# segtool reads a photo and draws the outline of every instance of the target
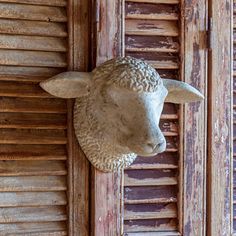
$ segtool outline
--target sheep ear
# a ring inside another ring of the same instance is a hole
[[[190,85],[184,82],[168,79],[163,79],[163,83],[166,88],[167,88],[168,92],[165,102],[177,103],[178,104],[193,102],[199,101],[205,98],[204,97],[197,89],[196,89]]]
[[[58,97],[65,98],[74,98],[83,96],[88,94],[91,84],[91,79],[92,75],[91,73],[81,72],[74,72],[70,71],[72,72],[64,72],[57,75],[40,83],[40,85],[44,90],[53,95]]]

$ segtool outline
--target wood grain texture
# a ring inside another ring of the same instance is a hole
[[[67,235],[66,223],[68,219],[67,206],[68,202],[66,192],[68,187],[66,182],[68,173],[66,163],[67,155],[66,146],[68,142],[66,129],[67,125],[67,109],[65,101],[51,97],[39,87],[38,83],[43,80],[63,71],[67,67],[66,54],[68,50],[67,41],[66,12],[65,1],[53,0],[47,3],[43,0],[36,1],[32,0],[23,0],[17,1],[0,1],[0,116],[0,198],[0,235],[32,235],[43,236],[49,235],[58,236]]]
[[[12,193],[6,192],[2,193],[0,193],[0,207],[26,207],[32,206],[36,207],[39,206],[43,206],[66,205],[67,203],[67,197],[65,193],[63,192],[23,192],[19,193],[10,192]]]
[[[67,47],[66,40],[62,38],[49,37],[35,36],[15,35],[7,35],[1,34],[0,37],[0,48],[3,49],[8,49],[29,50],[34,51],[61,52],[65,52],[67,51]]]
[[[122,235],[121,214],[121,188],[120,190],[121,182],[120,173],[115,174],[111,173],[103,173],[92,167],[92,185],[91,194],[92,200],[91,204],[92,210],[91,235],[96,236],[100,235],[113,236],[118,236]],[[122,24],[121,7],[122,1],[116,1],[96,0],[93,4],[93,17],[92,21],[93,27],[93,49],[92,53],[93,63],[93,67],[97,66],[111,58],[121,55],[122,51],[121,44],[122,44],[121,37],[121,22]]]
[[[30,113],[55,113],[60,114],[58,113],[65,114],[66,112],[66,105],[64,100],[60,99],[54,99],[26,98],[6,97],[0,97],[0,112],[10,112],[17,113],[15,112]]]
[[[66,122],[67,120],[65,115],[63,114],[45,114],[25,113],[1,113],[0,111],[0,128],[12,128],[27,129],[31,128],[32,129],[66,129]],[[172,131],[167,131],[170,132]]]
[[[67,121],[68,151],[68,159],[67,164],[69,173],[68,176],[68,200],[69,204],[68,211],[69,216],[68,227],[68,235],[75,236],[79,235],[84,236],[90,235],[90,223],[91,221],[89,213],[89,195],[90,191],[89,186],[90,166],[88,161],[78,144],[75,134],[73,124],[73,113],[74,101],[70,100],[67,103]],[[67,9],[68,19],[68,48],[69,46],[68,55],[68,70],[84,71],[88,71],[89,59],[91,58],[89,45],[90,41],[90,10],[89,1],[85,0],[78,1],[74,0],[69,0]]]
[[[66,223],[64,222],[46,222],[42,223],[22,223],[10,224],[12,223],[4,224],[0,224],[0,233],[10,235],[10,236],[17,235],[43,236],[65,236],[67,235],[66,228]]]
[[[211,194],[208,199],[209,206],[208,211],[209,220],[208,221],[208,230],[210,235],[231,235],[231,197],[231,160],[232,122],[231,118],[232,100],[232,62],[233,58],[232,51],[232,29],[233,25],[232,18],[232,1],[220,1],[214,1],[210,10],[210,15],[213,21],[211,37],[212,47],[209,57],[210,66],[209,77],[209,81],[210,95],[208,128],[209,142],[209,149],[208,153],[209,157],[208,175],[209,175],[208,189],[210,189]],[[219,29],[222,29],[221,34],[219,34]]]
[[[63,68],[67,66],[65,55],[61,53],[53,52],[42,52],[26,51],[12,50],[11,49],[10,54],[8,50],[0,50],[1,57],[0,60],[0,65],[19,66],[25,66],[54,67],[61,67]]]
[[[67,4],[67,0],[53,0],[47,1],[49,0],[7,0],[8,3],[17,3],[33,5],[50,6],[56,6],[65,7]],[[5,4],[6,0],[0,0],[1,4],[3,1]]]
[[[60,221],[65,221],[66,219],[66,212],[65,207],[59,206],[52,207],[48,206],[42,206],[38,207],[20,207],[4,208],[0,208],[0,223],[6,223],[37,222],[41,222]]]
[[[50,129],[45,130],[17,129],[0,129],[0,143],[3,144],[65,144],[67,143],[66,132],[63,130],[48,130]]]
[[[192,85],[201,91],[205,96],[205,100],[197,103],[190,104],[186,104],[182,111],[183,119],[183,141],[182,146],[183,156],[181,160],[181,167],[183,172],[182,183],[182,187],[179,198],[182,198],[182,209],[180,204],[179,213],[182,217],[179,229],[183,235],[206,235],[206,221],[205,217],[206,213],[206,202],[205,198],[206,190],[206,148],[207,126],[206,122],[207,116],[207,74],[206,76],[207,56],[206,34],[207,26],[206,18],[207,16],[206,1],[202,0],[197,2],[193,1],[181,1],[182,9],[182,33],[181,40],[183,44],[182,51],[182,58],[183,62],[182,67],[182,80]]]
[[[67,20],[66,12],[65,8],[57,7],[42,6],[38,5],[38,6],[31,5],[17,4],[12,4],[7,2],[5,3],[1,3],[0,6],[0,18],[8,19],[27,20],[43,21],[50,22],[66,22]]]
[[[10,145],[0,144],[0,151],[1,149],[0,156],[0,160],[29,160],[66,160],[67,158],[67,154],[66,145],[14,145],[16,144]]]
[[[152,157],[138,157],[130,167],[125,170],[124,179],[124,235],[128,235],[133,232],[141,235],[145,232],[149,235],[161,235],[162,231],[166,231],[166,235],[169,235],[169,231],[174,229],[177,230],[177,224],[179,216],[177,210],[177,204],[179,200],[177,197],[179,161],[178,155],[179,149],[178,141],[179,133],[179,118],[178,106],[171,104],[165,104],[159,125],[167,141],[167,148],[165,153]],[[179,6],[176,1],[125,1],[125,55],[145,60],[155,68],[162,78],[166,78],[179,79],[179,70],[180,66],[179,55],[181,45],[177,36],[179,35],[179,27],[177,23],[179,19]]]
[[[177,23],[177,20],[176,22],[172,21],[167,21],[143,20],[137,20],[129,19],[131,20],[127,21],[125,30],[127,35],[141,35],[146,36],[144,35],[161,36],[178,36],[179,34]]]
[[[22,176],[18,177],[0,177],[0,191],[3,192],[29,192],[33,191],[33,192],[37,191],[39,192],[60,191],[65,191],[67,188],[66,180],[64,176]]]
[[[66,167],[64,161],[28,161],[30,160],[24,161],[15,161],[11,160],[9,161],[5,161],[1,163],[0,170],[0,176],[45,176],[43,175],[49,176],[66,175],[67,173]]]
[[[43,36],[62,37],[67,37],[66,25],[64,24],[58,23],[44,22],[36,21],[16,20],[1,19],[0,22],[0,32],[4,34],[22,35],[37,36]]]

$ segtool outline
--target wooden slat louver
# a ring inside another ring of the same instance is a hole
[[[178,173],[179,169],[178,164],[179,155],[178,140],[179,133],[178,122],[178,106],[171,104],[165,104],[163,114],[161,117],[160,126],[167,140],[167,151],[152,158],[138,157],[136,160],[124,173],[124,234],[128,236],[137,235],[179,235],[178,220]],[[125,0],[125,55],[143,59],[152,64],[163,78],[179,79],[179,71],[180,67],[179,58],[179,10],[179,1],[175,0],[164,1],[160,0],[152,0],[148,1],[140,0]]]
[[[67,169],[66,165],[67,155],[67,110],[66,101],[54,98],[43,91],[38,84],[42,80],[67,69],[67,50],[68,52],[66,1],[62,0],[53,0],[49,1],[41,0],[22,0],[16,1],[9,0],[0,2],[0,126],[0,235],[51,235],[58,236],[67,235],[67,224],[68,216],[66,207],[67,203]]]

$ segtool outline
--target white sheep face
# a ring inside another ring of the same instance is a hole
[[[196,101],[202,99],[202,95],[195,89],[191,86],[182,82],[170,80],[162,80],[156,71],[151,66],[144,62],[130,57],[124,57],[111,60],[98,67],[92,73],[74,72],[65,72],[41,83],[41,86],[50,93],[56,96],[66,98],[76,98],[74,113],[74,122],[75,132],[82,149],[87,157],[94,166],[103,171],[117,171],[129,166],[135,159],[137,155],[148,156],[152,156],[164,151],[166,147],[166,141],[159,127],[159,122],[164,103],[165,101],[177,103],[182,103]]]

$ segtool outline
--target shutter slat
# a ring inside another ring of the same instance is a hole
[[[0,151],[1,149],[0,156],[0,160],[52,160],[66,160],[67,158],[67,151],[66,146],[60,145],[1,145],[0,143]]]
[[[126,170],[124,176],[125,177],[124,182],[124,186],[151,186],[170,185],[176,185],[177,183],[176,171],[172,169],[173,170],[168,170],[164,169],[166,170]]]
[[[0,48],[3,49],[10,49],[27,50],[36,51],[61,52],[65,52],[67,51],[67,47],[66,40],[62,38],[45,37],[35,36],[14,35],[0,35]]]
[[[143,204],[148,203],[152,204],[157,203],[167,203],[176,202],[177,200],[176,186],[148,186],[135,186],[131,187],[125,187],[124,190],[124,200],[125,204]]]
[[[67,119],[65,115],[63,114],[45,114],[25,113],[0,113],[0,128],[10,128],[27,129],[31,128],[32,129],[66,129],[66,123]]]
[[[16,112],[37,113],[66,113],[66,104],[64,100],[60,99],[46,99],[34,98],[36,99],[30,98],[14,98],[0,97],[0,112]]]
[[[33,192],[38,191],[42,192],[59,191],[64,191],[67,189],[66,180],[64,176],[27,176],[21,177],[23,176],[19,176],[17,177],[0,177],[0,191],[3,192]]]
[[[39,206],[41,207],[25,207],[5,208],[0,208],[0,223],[6,223],[27,222],[42,222],[59,221],[63,221],[67,219],[66,214],[66,209],[63,207],[57,206],[53,207],[47,206],[48,207],[43,207]]]
[[[7,79],[14,80],[14,81],[18,79],[20,80],[23,76],[23,81],[30,81],[33,80],[34,82],[36,77],[36,81],[42,81],[37,79],[39,78],[37,77],[46,77],[48,78],[55,75],[60,73],[64,71],[64,69],[62,68],[42,67],[37,67],[31,66],[33,67],[12,66],[6,65],[8,66],[1,66],[0,64],[0,80],[9,80]]]
[[[144,3],[126,2],[125,6],[126,12],[125,10],[126,14],[125,15],[126,19],[141,19],[160,20],[178,20],[178,7],[175,6],[177,5],[158,4],[148,3],[146,2]]]
[[[63,68],[67,66],[66,57],[66,56],[61,53],[53,52],[45,52],[37,51],[39,52],[29,51],[25,51],[11,50],[10,52],[7,50],[0,50],[1,57],[0,58],[0,65],[21,66],[31,66],[38,67],[36,66],[43,67],[61,67]]]
[[[126,52],[167,52],[173,53],[173,52],[177,53],[179,50],[179,45],[176,39],[172,37],[156,36],[151,36],[153,37],[147,36],[127,35],[125,38],[125,48]]]
[[[65,144],[67,143],[66,132],[63,130],[40,130],[12,129],[1,129],[0,132],[0,143],[3,144]]]
[[[26,83],[20,82],[22,83],[17,82],[7,81],[0,81],[0,96],[11,97],[27,97],[44,98],[53,97],[53,96],[49,94],[42,89],[40,88],[38,84],[32,84]]]
[[[1,19],[0,22],[0,32],[3,34],[23,35],[38,36],[43,36],[62,37],[67,37],[66,26],[66,25],[59,23],[33,21],[19,20],[13,20]]]
[[[56,22],[65,22],[67,21],[66,12],[64,8],[58,7],[41,6],[27,5],[17,4],[5,3],[1,3],[0,6],[0,18],[10,19],[31,20],[39,21]]]
[[[11,207],[36,206],[45,206],[50,205],[48,206],[61,205],[66,205],[67,203],[67,198],[65,193],[63,192],[23,192],[13,193],[3,192],[5,193],[0,193],[0,207]]]
[[[2,234],[4,233],[10,235],[19,235],[17,234],[26,235],[41,235],[41,233],[46,233],[55,232],[59,233],[54,236],[68,235],[66,233],[66,223],[62,222],[47,222],[45,223],[23,223],[9,224],[11,223],[5,224],[0,224],[0,233]],[[55,235],[53,234],[52,234],[53,236]]]
[[[66,167],[64,161],[28,161],[30,160],[24,161],[15,161],[9,160],[11,161],[1,161],[0,164],[0,176],[35,176],[39,175],[40,176],[44,176],[44,175],[48,176],[53,175],[51,176],[62,175],[66,175],[67,173]]]
[[[126,30],[126,35],[148,35],[155,36],[153,35],[160,36],[176,36],[176,38],[179,34],[178,28],[177,26],[177,22],[173,21],[165,21],[145,20],[135,20],[131,19],[126,22],[126,27],[125,32]]]
[[[148,231],[150,232],[132,232],[126,233],[126,236],[181,236],[181,234],[180,233],[175,231],[163,232],[152,232]]]
[[[1,3],[5,2],[12,3],[28,4],[33,5],[39,5],[52,6],[56,6],[65,7],[67,5],[67,1],[65,0],[49,0],[51,1],[45,0],[0,0]]]
[[[149,3],[164,4],[177,4],[181,2],[178,0],[126,0],[126,2],[130,2],[145,3]]]
[[[132,165],[128,168],[126,169],[128,170],[133,169],[131,170],[140,169],[140,170],[147,169],[177,169],[178,167],[178,159],[174,153],[169,153],[165,152],[152,157],[140,157],[136,158],[136,159]]]
[[[153,219],[172,218],[177,218],[177,208],[175,204],[169,203],[171,204],[153,204],[145,205],[147,204],[131,205],[126,205],[124,211],[124,220],[129,220],[148,219]]]
[[[135,220],[125,221],[124,224],[124,230],[130,232],[146,231],[147,232],[156,230],[157,231],[169,231],[176,230],[177,226],[177,222],[176,219],[159,219],[147,220],[141,219],[143,220]]]

